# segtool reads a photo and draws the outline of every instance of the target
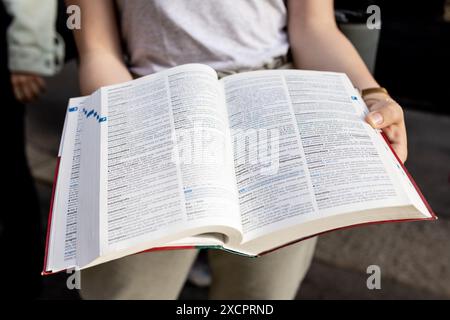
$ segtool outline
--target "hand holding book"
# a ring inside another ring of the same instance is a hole
[[[366,92],[363,91],[362,96],[366,104],[370,111],[366,119],[372,126],[374,128],[383,130],[396,154],[403,163],[407,160],[407,137],[403,111],[400,105],[390,97],[386,90],[382,91]]]

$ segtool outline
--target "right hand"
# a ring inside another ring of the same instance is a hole
[[[386,135],[392,147],[403,164],[406,161],[408,152],[407,145],[407,137],[404,114],[401,106],[387,95],[383,94],[374,94],[368,96],[365,100],[370,112],[367,117],[367,122],[374,128],[382,129]]]
[[[44,78],[38,75],[32,74],[13,72],[11,75],[11,82],[15,97],[19,101],[23,103],[29,103],[34,101],[38,99],[41,94],[45,91],[46,86]]]

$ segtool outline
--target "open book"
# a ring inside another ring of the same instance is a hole
[[[61,143],[50,212],[44,274],[71,268],[85,268],[128,255],[149,250],[188,248],[218,248],[249,256],[257,256],[288,244],[331,230],[367,223],[406,220],[436,219],[434,215],[415,184],[380,132],[363,121],[368,109],[344,73],[291,70],[257,71],[228,76],[220,80],[214,70],[203,64],[188,64],[125,83],[101,88],[90,96],[71,99],[68,106]]]

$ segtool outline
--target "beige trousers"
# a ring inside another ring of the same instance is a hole
[[[310,265],[315,248],[316,238],[312,238],[298,243],[257,258],[249,258],[218,250],[209,250],[209,261],[212,271],[212,284],[210,290],[210,299],[293,299]],[[160,251],[144,253],[130,256],[87,269],[81,272],[81,296],[85,299],[176,299],[181,291],[191,266],[197,254],[198,250],[175,250],[173,251]]]
[[[209,261],[212,271],[212,283],[209,294],[211,299],[293,299],[311,263],[317,238],[311,238],[257,258],[249,258],[218,250],[209,250]],[[198,250],[178,250],[174,251],[161,251],[137,254],[87,269],[81,272],[81,296],[85,299],[176,299],[181,291],[189,271],[197,255]],[[265,65],[260,69],[285,69],[290,67],[283,56]],[[218,72],[220,77],[234,73],[234,71]]]

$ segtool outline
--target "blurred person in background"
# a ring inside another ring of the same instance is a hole
[[[52,76],[60,69],[64,53],[64,44],[55,31],[55,24],[57,5],[56,0],[35,1],[31,0],[3,0],[0,4],[0,80],[4,141],[3,148],[5,165],[4,170],[5,200],[0,215],[0,251],[2,255],[0,270],[2,277],[2,295],[9,299],[24,298],[37,298],[41,292],[42,245],[39,203],[33,180],[27,162],[25,150],[25,129],[24,124],[25,104],[35,101],[45,91],[45,76]]]
[[[383,129],[401,160],[405,161],[407,156],[406,133],[402,109],[374,79],[355,49],[335,24],[333,0],[264,0],[207,1],[195,0],[188,1],[180,0],[106,0],[102,1],[80,0],[66,0],[67,4],[80,6],[82,15],[81,29],[74,32],[79,52],[79,68],[81,95],[88,95],[102,86],[123,82],[185,63],[205,63],[218,71],[219,76],[243,71],[292,67],[297,68],[345,72],[359,89],[370,89],[364,98],[371,111],[367,119],[373,127]],[[313,257],[316,238],[312,238],[276,251],[256,259],[251,259],[216,250],[209,250],[212,277],[210,299],[290,299],[294,298]],[[127,257],[83,270],[81,280],[81,293],[83,298],[106,299],[173,299],[177,297],[184,283],[187,274],[197,254],[196,250],[182,250],[145,253]]]

